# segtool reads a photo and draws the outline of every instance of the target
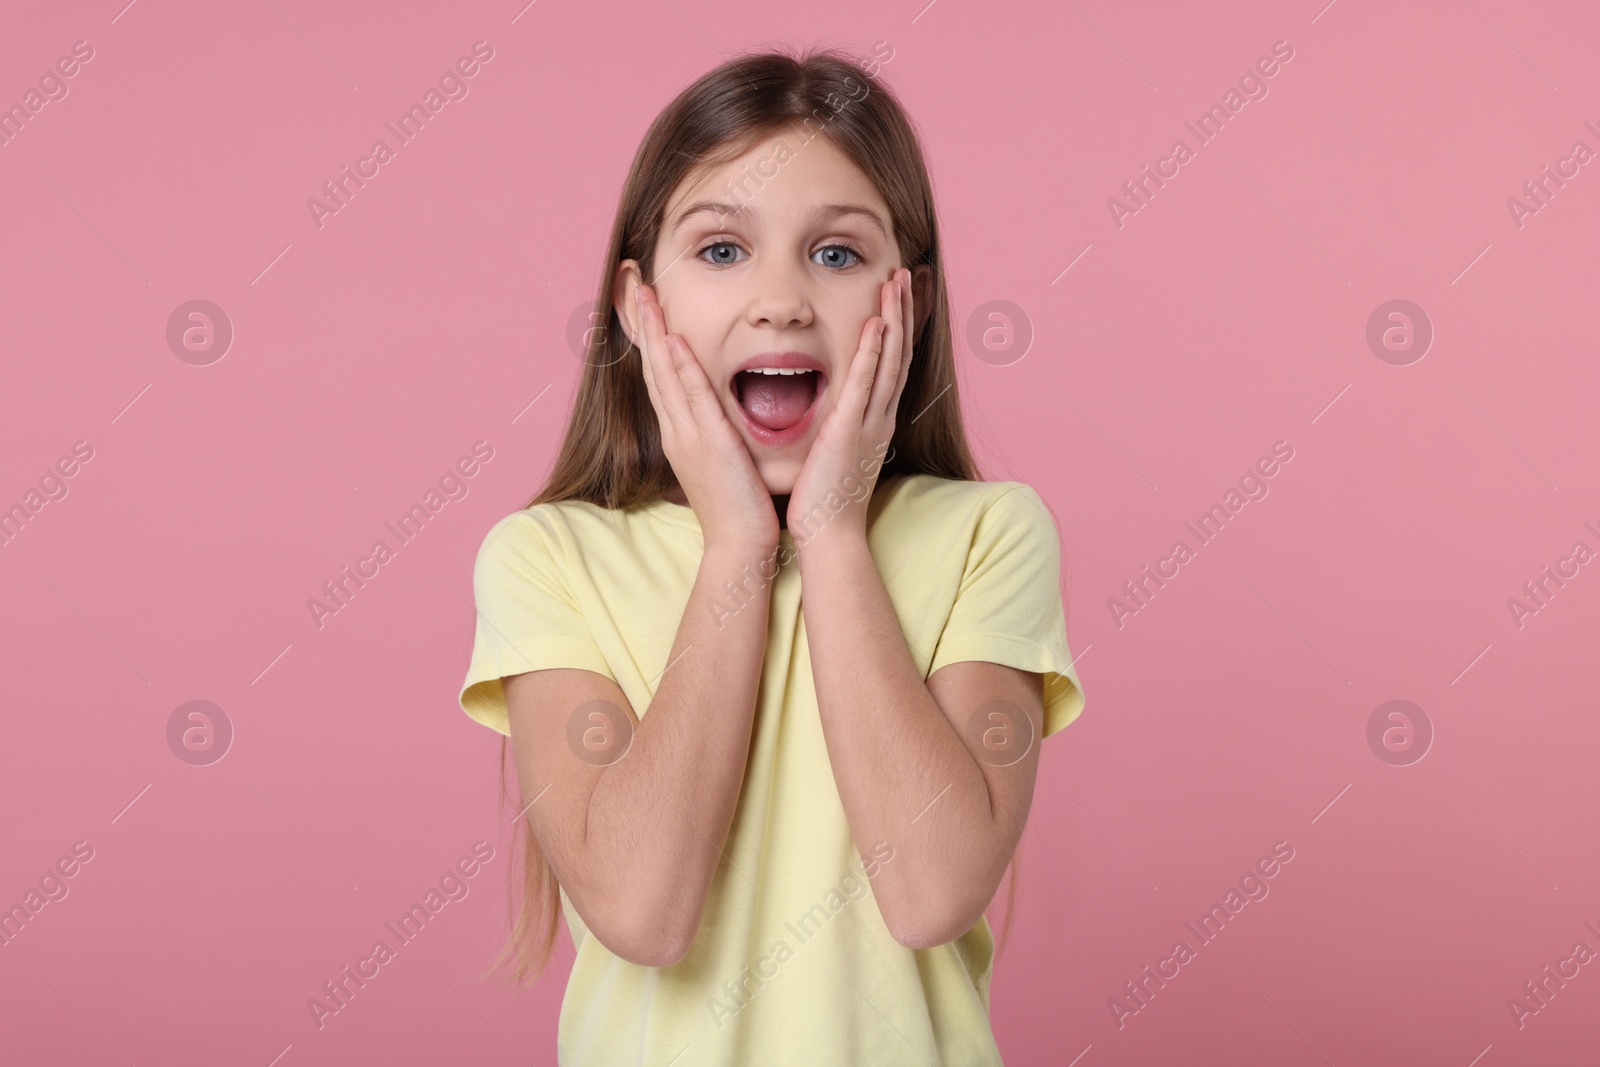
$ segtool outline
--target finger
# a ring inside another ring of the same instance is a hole
[[[652,345],[657,357],[658,387],[675,414],[683,423],[693,425],[697,421],[693,413],[693,405],[686,388],[685,375],[699,369],[698,362],[682,337],[667,331],[664,318],[664,310],[651,292],[648,296],[651,304]]]
[[[698,359],[681,336],[666,332],[659,302],[652,307],[647,307],[658,376],[658,389],[664,381],[672,384],[662,390],[663,397],[673,414],[675,427],[685,434],[692,429],[754,486],[756,482],[740,468],[740,464],[729,451],[743,452],[749,466],[753,469],[753,461],[723,409]]]
[[[861,423],[869,401],[874,380],[884,348],[887,320],[885,316],[874,316],[864,324],[862,338],[848,370],[837,406],[852,414],[853,426]]]
[[[671,348],[682,391],[687,397],[688,413],[685,417],[689,424],[714,451],[736,471],[765,500],[767,495],[755,474],[754,460],[723,409],[702,367],[685,341],[679,335],[667,334],[666,341]]]
[[[645,335],[643,307],[639,287],[635,287],[635,317],[637,339],[635,346],[639,351],[643,375],[651,403],[659,415],[662,405],[654,380],[652,361],[647,351],[647,341]]]
[[[887,283],[883,311],[888,326],[885,332],[881,356],[868,403],[868,411],[881,416],[887,415],[892,417],[904,368],[907,362],[906,355],[908,331],[906,321],[910,288],[901,281],[897,270],[894,277]]]
[[[644,355],[658,401],[658,418],[665,416],[675,426],[687,417],[686,412],[688,407],[667,341],[663,312],[652,289],[641,283],[636,290],[640,313]]]
[[[682,391],[694,420],[704,429],[711,429],[719,420],[726,421],[726,415],[704,369],[685,341],[679,335],[669,334],[667,338]]]
[[[905,291],[904,340],[902,351],[903,353],[893,394],[888,399],[886,412],[892,419],[896,412],[907,382],[914,355],[916,311],[910,274],[907,270],[904,282]]]
[[[673,386],[668,395],[677,412],[686,422],[699,428],[702,434],[713,425],[722,411],[703,368],[685,340],[680,335],[664,332],[664,316],[659,345],[665,369],[663,375],[672,379]]]

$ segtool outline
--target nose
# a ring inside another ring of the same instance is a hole
[[[805,265],[792,262],[786,257],[779,257],[758,265],[751,275],[752,293],[747,316],[751,325],[790,328],[809,325],[813,312],[810,290],[811,276]]]

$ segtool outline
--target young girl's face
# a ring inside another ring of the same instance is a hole
[[[775,134],[733,161],[688,175],[668,199],[653,261],[657,276],[650,280],[663,310],[667,331],[682,336],[697,359],[729,420],[741,435],[769,492],[778,496],[791,491],[824,417],[831,411],[868,319],[879,313],[879,289],[901,265],[888,207],[870,179],[822,135],[802,144],[790,134]],[[633,343],[640,344],[633,290],[641,280],[637,260],[623,261],[615,289],[616,308]],[[913,270],[913,291],[918,330],[928,311],[930,267]],[[797,371],[790,374],[759,373],[758,369]]]

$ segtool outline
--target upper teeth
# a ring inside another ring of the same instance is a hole
[[[789,375],[797,374],[812,373],[811,369],[803,368],[764,368],[758,367],[749,369],[750,373],[766,374],[770,375],[774,374]]]

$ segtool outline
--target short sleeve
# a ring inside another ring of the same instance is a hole
[[[929,674],[952,662],[988,661],[1044,675],[1044,736],[1052,735],[1076,719],[1084,706],[1084,694],[1067,646],[1064,611],[1060,588],[1060,541],[1054,521],[1035,489],[1020,483],[996,496],[979,518],[955,601],[930,663]]]
[[[579,668],[615,678],[583,616],[565,570],[564,554],[552,545],[552,534],[530,509],[503,518],[487,534],[476,557],[473,580],[476,611],[475,632],[469,667],[459,698],[462,709],[476,721],[509,736],[509,721],[501,678],[540,669]]]

